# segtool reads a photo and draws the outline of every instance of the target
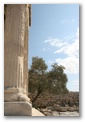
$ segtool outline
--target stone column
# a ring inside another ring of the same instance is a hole
[[[30,100],[27,96],[28,91],[27,87],[28,89],[28,32],[30,20],[30,10],[31,6],[28,4],[29,5],[23,4],[7,4],[5,5],[4,16],[4,53],[4,114],[9,116],[13,115],[13,116],[31,115],[32,106],[31,105]]]

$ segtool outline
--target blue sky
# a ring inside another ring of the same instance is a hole
[[[51,64],[56,62],[57,63],[66,67],[65,73],[66,72],[68,78],[68,82],[67,87],[70,91],[79,91],[79,5],[77,4],[32,4],[32,17],[31,15],[32,22],[31,22],[32,24],[30,28],[29,35],[29,68],[32,62],[32,57],[37,56],[43,58],[48,66],[48,70],[50,70],[51,66]]]

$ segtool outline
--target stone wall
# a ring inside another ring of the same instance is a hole
[[[49,94],[45,95],[47,94],[40,95],[33,105],[34,107],[39,108],[42,110],[44,108],[51,110],[60,111],[64,112],[67,111],[79,111],[79,93],[77,92],[73,92],[69,93],[65,95],[47,95]],[[32,101],[33,98],[33,95],[30,96]]]

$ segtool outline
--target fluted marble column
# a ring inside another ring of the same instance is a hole
[[[27,77],[28,71],[28,34],[29,25],[30,11],[30,5],[22,4],[7,4],[5,7],[5,14],[4,31],[4,93],[5,109],[4,111],[5,115],[31,115],[31,107],[30,100],[27,96],[28,88],[27,90],[28,82],[28,75]],[[16,111],[13,110],[13,108],[16,108]],[[24,103],[25,109],[23,106]],[[19,111],[21,110],[22,112]],[[25,110],[26,109],[28,110]]]

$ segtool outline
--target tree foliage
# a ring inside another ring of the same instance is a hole
[[[34,102],[37,98],[43,91],[46,92],[53,94],[60,94],[67,93],[68,91],[66,87],[67,81],[68,81],[67,76],[64,72],[65,68],[64,66],[60,65],[59,65],[56,63],[55,62],[52,66],[52,69],[51,70],[47,72],[47,66],[44,60],[42,59],[44,58],[34,57],[32,59],[32,64],[30,69],[29,70],[29,92],[32,92],[33,94],[37,94],[36,95],[33,100],[32,102]]]
[[[47,64],[46,66],[45,61],[41,58],[37,57],[33,57],[32,60],[31,70],[33,70],[39,74],[44,74],[47,68]]]
[[[31,68],[29,71],[29,91],[33,93],[36,93],[36,95],[32,102],[34,102],[37,98],[42,92],[46,87],[46,83],[47,85],[45,78],[46,80],[46,73],[47,65],[46,65],[44,60],[41,58],[37,57],[33,57],[32,59],[32,63]]]
[[[49,70],[48,77],[48,83],[49,81],[48,85],[49,83],[49,88],[48,88],[50,92],[52,92],[54,94],[62,94],[68,92],[67,87],[66,89],[67,80],[68,82],[67,75],[64,73],[65,67],[61,65],[60,66],[56,63],[55,62],[52,66],[52,70],[50,72]]]

